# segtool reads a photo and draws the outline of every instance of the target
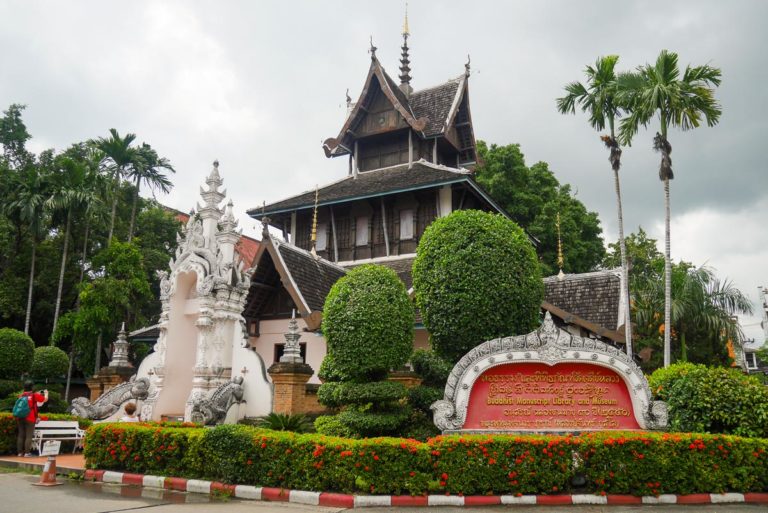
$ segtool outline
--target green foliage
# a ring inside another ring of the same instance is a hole
[[[353,430],[342,423],[337,415],[321,415],[316,418],[314,422],[314,426],[317,433],[324,435],[330,436],[350,438],[356,438],[358,435]]]
[[[69,360],[67,354],[57,347],[51,346],[44,346],[35,348],[33,362],[30,372],[32,379],[39,380],[53,379],[65,375],[68,369]]]
[[[722,433],[768,438],[768,389],[755,377],[743,374],[740,370],[689,364],[678,364],[654,372],[649,382],[657,396],[668,403],[671,429],[695,432]]]
[[[353,269],[335,283],[326,299],[323,311],[323,332],[327,340],[328,350],[338,371],[356,381],[363,382],[383,377],[390,369],[400,367],[408,360],[412,347],[412,334],[414,318],[414,308],[409,300],[403,283],[391,269],[374,265],[364,265]]]
[[[2,328],[0,331],[0,378],[5,379],[18,379],[29,370],[32,365],[34,354],[34,344],[33,340],[22,332],[11,328]]]
[[[451,362],[456,362],[469,350],[484,341],[498,337],[526,333],[538,326],[540,308],[543,297],[543,283],[533,247],[524,232],[513,222],[501,216],[470,210],[454,212],[432,223],[425,231],[419,243],[413,267],[413,280],[417,304],[421,311],[424,323],[430,334],[432,347],[437,354]]]
[[[421,377],[423,385],[442,387],[444,386],[452,369],[452,365],[432,351],[426,350],[415,350],[411,356],[410,361],[413,366],[415,372]]]
[[[301,433],[305,433],[312,430],[312,422],[303,414],[282,414],[273,412],[265,416],[257,418],[255,426],[276,431],[287,431]]]
[[[370,403],[377,403],[398,401],[406,397],[407,389],[403,384],[390,381],[376,381],[371,383],[335,382],[323,384],[318,391],[318,399],[321,404],[331,407],[338,407],[346,405],[364,405]]]
[[[443,398],[444,392],[444,387],[439,387],[421,385],[408,389],[408,401],[411,406],[416,409],[431,417],[431,412],[430,408],[433,403]]]
[[[648,237],[644,229],[640,226],[637,233],[632,233],[625,237],[628,264],[631,269],[630,278],[630,287],[633,291],[640,281],[645,280],[659,272],[663,267],[663,255],[658,249],[656,240]],[[621,267],[621,259],[619,242],[608,244],[608,251],[603,260],[602,267],[610,269]]]
[[[211,429],[104,423],[90,428],[85,454],[89,467],[131,472],[216,480],[228,483],[325,492],[420,495],[430,493],[474,495],[554,494],[569,491],[572,478],[580,474],[587,478],[586,489],[591,492],[642,495],[763,491],[768,484],[768,440],[719,435],[670,433],[607,432],[573,436],[456,435],[435,437],[425,443],[399,438],[353,439],[263,430],[241,425],[224,425]]]
[[[575,196],[569,184],[561,184],[545,162],[538,162],[528,168],[519,145],[515,144],[503,146],[493,144],[489,147],[484,141],[478,141],[477,149],[482,163],[475,170],[477,182],[510,214],[511,218],[540,242],[537,251],[544,276],[556,274],[558,270],[557,261],[557,239],[556,216],[560,213],[561,235],[566,272],[575,273],[593,270],[598,266],[605,252],[599,218],[595,212],[590,212]]]

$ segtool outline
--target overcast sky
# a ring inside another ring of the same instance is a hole
[[[64,148],[75,142],[107,134],[109,128],[135,133],[176,166],[175,191],[157,199],[184,212],[196,205],[198,188],[216,158],[245,233],[256,234],[256,222],[245,215],[245,209],[280,199],[345,176],[346,160],[324,158],[321,141],[337,135],[345,116],[345,89],[356,101],[369,65],[369,36],[373,37],[379,59],[394,78],[397,74],[404,2],[382,1],[132,1],[31,2],[24,0],[0,3],[0,108],[16,102],[28,105],[24,118],[34,138],[31,149]],[[743,1],[559,1],[474,2],[410,0],[409,8],[412,85],[418,90],[463,74],[467,54],[471,54],[470,98],[476,137],[497,144],[520,143],[529,164],[546,160],[561,182],[571,183],[588,209],[598,211],[608,243],[615,240],[617,231],[613,184],[605,150],[583,115],[561,116],[554,103],[568,81],[582,80],[582,69],[599,55],[618,54],[622,70],[654,61],[661,48],[679,52],[681,65],[707,63],[722,69],[723,83],[716,93],[724,109],[719,126],[669,134],[676,179],[672,183],[672,258],[713,266],[721,277],[731,279],[755,301],[756,316],[742,320],[748,337],[762,340],[756,287],[768,284],[768,181],[762,148],[768,133],[768,68],[765,55],[768,3]],[[663,242],[663,193],[649,132],[641,132],[624,152],[622,172],[626,233],[641,227]]]

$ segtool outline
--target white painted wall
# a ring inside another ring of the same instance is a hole
[[[193,371],[195,363],[198,330],[195,324],[198,316],[192,305],[196,302],[196,291],[197,275],[192,272],[179,274],[175,293],[170,299],[171,305],[169,316],[166,345],[164,386],[159,396],[153,411],[153,419],[160,420],[162,414],[184,414],[186,402],[192,387]]]
[[[262,358],[267,369],[274,363],[274,344],[285,344],[284,334],[288,332],[289,319],[264,321],[260,322],[260,337],[250,337],[250,344]],[[324,357],[327,352],[325,338],[314,333],[304,331],[306,324],[303,319],[297,319],[299,328],[302,333],[299,343],[307,343],[307,362],[315,372],[309,382],[314,383],[320,383],[317,373]]]

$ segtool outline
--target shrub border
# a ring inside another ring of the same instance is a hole
[[[121,488],[121,495],[135,496],[135,487],[212,495],[228,495],[240,499],[275,501],[318,506],[351,508],[393,506],[423,507],[430,506],[478,506],[501,505],[619,505],[688,504],[726,504],[735,503],[768,504],[768,493],[727,493],[719,494],[703,493],[683,495],[664,494],[657,497],[609,494],[604,496],[584,494],[560,495],[525,495],[521,496],[505,495],[471,496],[447,495],[409,496],[387,495],[357,495],[226,484],[220,482],[87,469],[84,476],[85,480],[99,482],[134,486]]]

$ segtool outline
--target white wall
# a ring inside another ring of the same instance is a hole
[[[284,334],[288,332],[289,326],[289,320],[284,320],[269,320],[260,322],[260,336],[249,339],[251,345],[261,357],[267,369],[274,363],[274,344],[285,344]],[[310,365],[315,372],[309,382],[314,383],[320,383],[317,374],[327,350],[325,338],[314,333],[304,331],[306,324],[303,319],[297,319],[301,337],[299,343],[307,343],[307,354],[306,363]]]

